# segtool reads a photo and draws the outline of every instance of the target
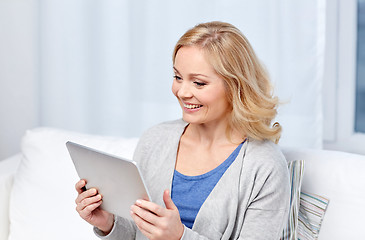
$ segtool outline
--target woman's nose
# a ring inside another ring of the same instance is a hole
[[[188,82],[183,82],[183,84],[182,82],[178,91],[178,96],[181,98],[188,98],[192,97],[193,93],[192,95],[191,87]]]

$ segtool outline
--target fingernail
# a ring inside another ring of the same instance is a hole
[[[137,200],[136,203],[137,205],[141,205],[142,203],[142,201],[141,200]]]

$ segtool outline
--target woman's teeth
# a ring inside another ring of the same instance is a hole
[[[184,106],[185,107],[189,109],[195,109],[201,107],[202,107],[202,105],[190,104],[183,104]]]

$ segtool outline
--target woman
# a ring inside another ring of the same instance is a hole
[[[271,122],[276,115],[277,99],[272,96],[270,83],[264,70],[247,40],[238,29],[229,24],[221,22],[210,22],[195,26],[184,34],[176,44],[173,54],[173,62],[174,78],[171,90],[177,98],[183,111],[182,120],[163,123],[148,130],[141,138],[135,152],[134,159],[140,165],[153,201],[139,200],[130,208],[133,221],[117,217],[99,208],[102,198],[94,188],[83,192],[85,181],[81,180],[75,185],[79,194],[76,200],[79,215],[94,226],[95,233],[101,238],[112,239],[280,239],[289,211],[289,179],[286,161],[276,144],[280,136],[281,128],[276,122],[271,128]]]

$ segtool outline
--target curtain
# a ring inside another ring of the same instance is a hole
[[[97,134],[117,135],[129,137],[140,136],[143,131],[156,123],[181,117],[181,110],[171,91],[172,78],[173,74],[171,56],[174,45],[178,39],[184,32],[198,23],[216,20],[232,23],[242,31],[252,44],[257,54],[268,70],[275,88],[275,93],[281,100],[277,119],[283,127],[283,134],[280,142],[281,146],[322,148],[322,89],[325,24],[325,0],[294,1],[288,0],[216,0],[206,1],[198,0],[172,1],[122,0],[118,1],[106,0],[64,0],[62,1],[39,1],[39,24],[40,81],[39,85],[40,97],[40,121],[41,125]]]

